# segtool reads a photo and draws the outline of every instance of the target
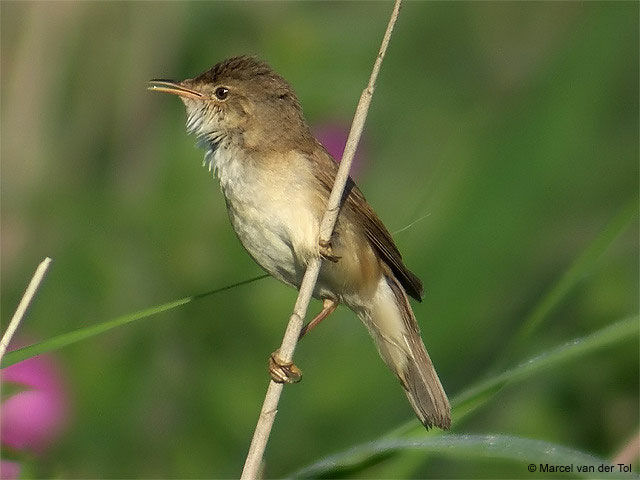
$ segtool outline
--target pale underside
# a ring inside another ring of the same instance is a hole
[[[299,287],[309,259],[318,255],[319,226],[328,198],[315,182],[309,159],[299,152],[291,151],[288,156],[274,155],[272,159],[253,158],[224,143],[208,153],[207,158],[218,175],[232,225],[243,245],[254,260],[273,276],[295,287]],[[336,263],[324,261],[314,292],[315,298],[330,298],[338,301],[357,311],[373,295],[382,273],[379,261],[361,230],[346,218],[340,218],[331,242],[333,253],[342,258]]]

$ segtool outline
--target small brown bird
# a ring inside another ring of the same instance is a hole
[[[152,80],[149,89],[179,95],[187,108],[187,131],[195,134],[206,152],[204,162],[219,178],[231,222],[242,244],[254,260],[272,276],[298,289],[309,261],[319,255],[324,258],[313,297],[323,300],[323,311],[304,328],[306,333],[343,302],[363,321],[373,338],[384,361],[398,377],[415,412],[425,427],[437,426],[446,430],[451,424],[449,402],[420,336],[419,329],[406,294],[421,301],[422,282],[406,268],[390,234],[352,180],[348,181],[336,226],[329,244],[319,245],[319,228],[338,167],[333,158],[311,133],[293,88],[266,63],[252,57],[234,57],[220,63],[195,78],[182,81]],[[297,370],[295,366],[280,364],[276,353],[272,358],[272,377],[277,381],[291,381]]]

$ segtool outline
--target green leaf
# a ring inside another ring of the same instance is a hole
[[[24,360],[41,354],[59,349],[66,346],[108,331],[117,327],[173,309],[199,299],[218,293],[268,277],[268,273],[263,275],[229,285],[201,294],[186,297],[170,302],[152,307],[91,326],[85,327],[53,337],[38,343],[9,352],[4,356],[0,368],[4,368]]]
[[[618,343],[638,336],[639,332],[638,325],[639,317],[636,315],[619,321],[612,324],[584,337],[575,339],[555,348],[531,358],[517,366],[500,374],[479,382],[454,397],[451,402],[452,408],[452,418],[455,425],[469,414],[486,403],[505,386],[525,380],[537,373],[544,370],[558,367],[574,359],[579,358],[599,349],[613,346]],[[424,434],[424,427],[415,419],[391,431],[386,437],[406,436],[412,434]]]
[[[583,356],[601,348],[609,347],[619,342],[638,336],[639,332],[638,325],[639,316],[635,315],[619,321],[601,329],[585,337],[574,339],[561,346],[540,354],[501,374],[481,382],[467,389],[453,399],[453,404],[458,415],[457,421],[483,404],[490,398],[507,384],[524,380],[545,369],[556,367],[576,358]]]
[[[601,256],[619,235],[623,233],[626,229],[637,216],[637,201],[634,199],[621,209],[618,213],[573,263],[537,304],[531,313],[527,316],[502,357],[502,361],[506,363],[514,357],[516,352],[521,351],[534,331],[539,327],[545,318],[566,296],[569,292],[595,265]]]
[[[598,470],[611,465],[609,462],[584,452],[544,441],[505,435],[464,435],[448,434],[435,437],[416,439],[384,439],[358,446],[341,453],[327,457],[292,474],[290,478],[330,478],[340,477],[361,471],[361,466],[368,463],[371,458],[387,455],[394,452],[411,450],[465,460],[472,458],[486,458],[510,460],[518,463],[514,474],[530,475],[530,464],[538,472],[545,466],[570,466],[574,475],[602,478],[603,472]],[[620,473],[618,467],[613,466],[615,475],[608,474],[606,478],[639,478],[634,475]],[[552,473],[551,477],[555,478],[558,473]],[[543,476],[550,474],[542,471]],[[578,472],[578,467],[585,471]]]
[[[452,399],[452,416],[454,427],[473,411],[484,405],[504,387],[530,378],[541,371],[559,367],[572,360],[583,357],[599,349],[613,346],[621,342],[638,336],[638,315],[618,321],[587,336],[575,339],[530,359],[500,374],[480,382],[463,391]],[[408,476],[424,461],[424,456],[415,454],[411,449],[392,448],[383,453],[370,451],[370,458],[362,457],[358,463],[358,471],[386,460],[390,460],[390,464],[385,464],[383,472],[377,469],[376,473],[385,476],[403,477]],[[419,421],[412,419],[382,436],[377,442],[411,439],[425,441],[442,437],[444,434],[438,430],[426,431]],[[347,470],[351,471],[355,468],[352,464]],[[335,454],[332,458],[336,458],[344,454]],[[364,455],[364,449],[359,454]],[[408,474],[403,476],[402,471]]]

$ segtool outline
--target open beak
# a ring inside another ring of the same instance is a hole
[[[169,80],[155,79],[150,81],[147,88],[152,91],[168,93],[191,99],[200,100],[204,98],[202,94],[192,89],[188,88],[181,82],[177,82]]]

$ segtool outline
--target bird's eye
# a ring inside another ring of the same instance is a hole
[[[221,86],[217,88],[216,89],[214,93],[217,99],[221,100],[225,100],[227,97],[229,93],[229,89],[225,87]]]

